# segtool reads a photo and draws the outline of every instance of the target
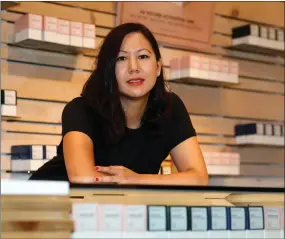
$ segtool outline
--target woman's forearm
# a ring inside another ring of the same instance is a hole
[[[181,185],[204,186],[208,185],[208,175],[202,175],[194,169],[190,169],[184,172],[180,172],[166,175],[162,175],[144,174],[139,175],[138,182],[139,184],[143,184],[164,185]]]

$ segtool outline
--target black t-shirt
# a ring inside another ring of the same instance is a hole
[[[79,131],[89,136],[93,140],[94,148],[95,164],[99,166],[122,165],[140,174],[157,174],[163,161],[174,147],[188,138],[196,136],[196,132],[193,126],[188,113],[181,99],[174,93],[169,93],[171,102],[170,113],[168,116],[162,116],[158,122],[159,128],[159,133],[153,133],[147,125],[143,125],[137,129],[131,129],[127,128],[124,136],[116,145],[108,145],[104,143],[101,124],[99,115],[87,105],[82,97],[75,98],[66,105],[62,114],[62,136],[71,131]],[[44,180],[68,180],[64,160],[62,140],[58,148],[57,156],[50,160],[32,175],[31,179]]]

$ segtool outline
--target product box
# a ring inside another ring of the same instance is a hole
[[[70,21],[70,45],[73,46],[79,47],[83,47],[83,23],[79,22]]]
[[[7,116],[16,117],[17,115],[17,106],[15,105],[10,105],[2,104],[1,107],[1,115],[3,116]]]
[[[17,92],[14,90],[7,90],[1,89],[1,105],[17,105]]]
[[[42,16],[33,14],[26,14],[21,17],[15,22],[15,43],[21,42],[27,40],[36,40],[41,41],[42,39],[43,21]]]
[[[44,146],[42,145],[13,145],[11,148],[11,152],[12,156],[11,159],[27,160],[32,159],[39,159],[43,160],[44,158],[43,150]]]
[[[66,45],[70,45],[70,21],[61,19],[58,19],[57,23],[57,43],[59,44]]]
[[[44,16],[43,17],[43,36],[42,40],[48,42],[57,43],[57,33],[58,19],[54,17]]]
[[[84,23],[83,26],[83,46],[84,48],[88,48],[95,49],[95,40],[96,36],[95,31],[95,25],[91,24],[88,24]]]

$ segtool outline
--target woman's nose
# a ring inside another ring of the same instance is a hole
[[[129,58],[129,73],[136,72],[140,71],[139,70],[139,65],[138,61],[136,57],[133,56]]]

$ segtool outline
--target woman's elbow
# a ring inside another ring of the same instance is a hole
[[[198,183],[200,187],[200,185],[203,186],[208,186],[209,184],[209,179],[208,172],[206,171],[204,172],[199,172],[198,175]]]

